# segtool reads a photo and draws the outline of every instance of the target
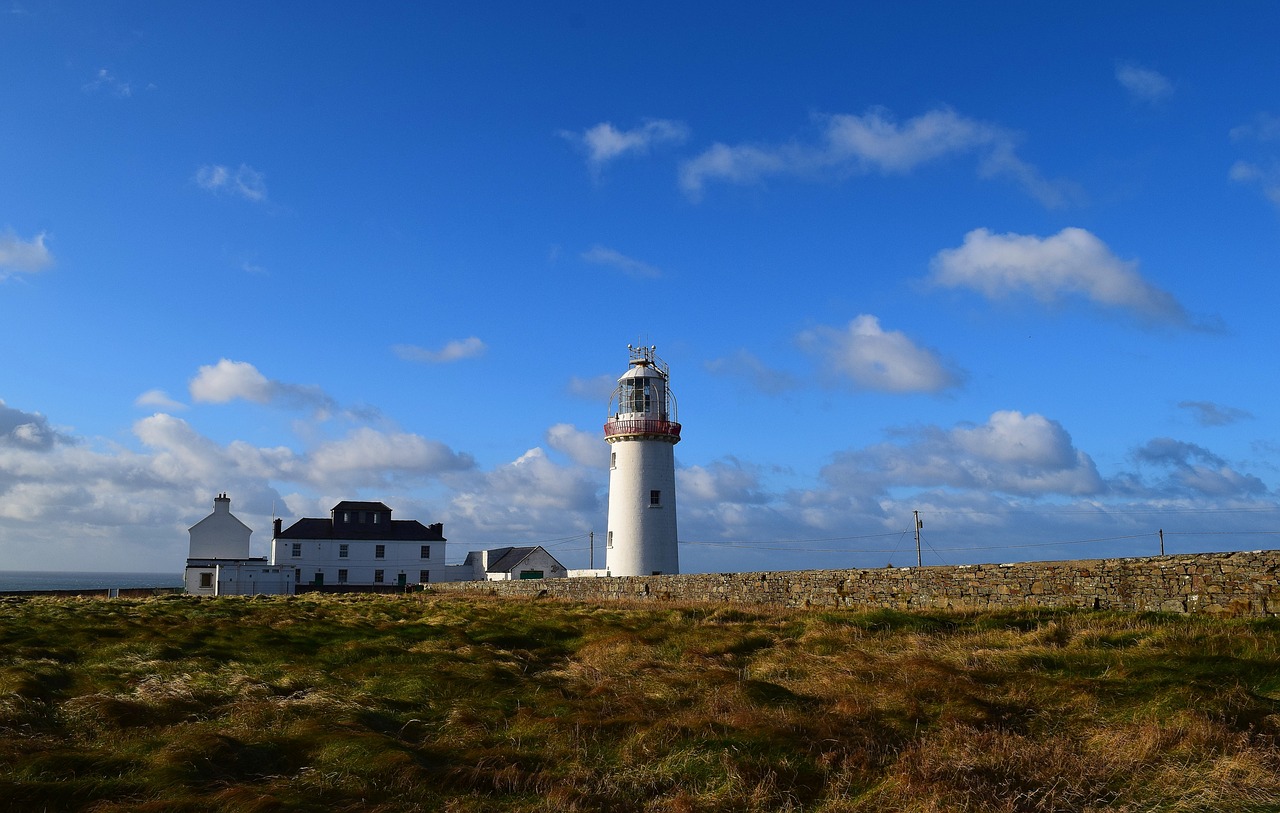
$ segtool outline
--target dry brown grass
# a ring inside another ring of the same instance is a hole
[[[11,810],[125,811],[425,810],[478,811],[991,811],[1014,813],[1088,811],[1280,811],[1280,625],[1272,622],[1036,611],[991,614],[803,613],[647,603],[631,606],[385,596],[317,597],[272,600],[30,601],[0,608],[0,799]]]

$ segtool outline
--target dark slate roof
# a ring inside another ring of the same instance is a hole
[[[393,509],[381,502],[359,501],[341,501],[330,510],[333,511],[372,511],[389,512]]]
[[[444,542],[442,522],[426,526],[416,520],[394,520],[387,524],[355,523],[336,523],[328,518],[303,518],[281,531],[275,538],[280,539],[335,539],[437,542]]]
[[[485,571],[490,572],[507,572],[511,571],[533,552],[538,548],[534,547],[509,547],[490,550],[490,562]]]

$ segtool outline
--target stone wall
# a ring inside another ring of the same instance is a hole
[[[1280,616],[1280,550],[1134,558],[901,568],[703,574],[639,577],[552,579],[499,582],[460,582],[431,585],[436,592],[478,593],[516,597],[547,596],[586,601],[633,600],[662,600],[764,605],[793,608],[990,609],[1028,606],[1258,616]]]

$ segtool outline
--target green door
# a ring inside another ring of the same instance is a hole
[[[323,586],[324,582],[324,575],[322,571],[316,571],[313,582],[317,586]]]
[[[399,587],[403,589],[406,585],[406,574],[402,572],[398,576],[397,583]]]
[[[525,571],[521,571],[519,578],[522,579],[542,579],[544,575],[542,570],[527,570]]]

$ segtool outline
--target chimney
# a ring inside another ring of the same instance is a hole
[[[275,518],[273,522],[273,537],[277,538],[280,536],[282,527],[282,518]]]
[[[214,502],[214,509],[216,513],[229,513],[230,499],[225,492],[215,497]]]

